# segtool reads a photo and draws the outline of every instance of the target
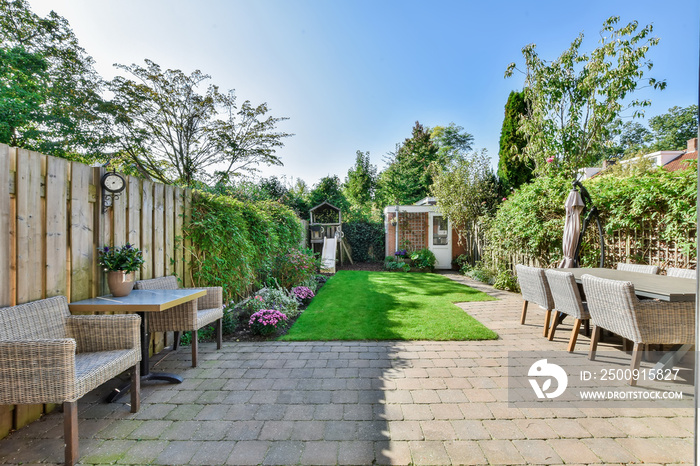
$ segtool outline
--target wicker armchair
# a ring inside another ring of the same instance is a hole
[[[527,311],[528,303],[533,302],[546,310],[543,334],[546,337],[548,333],[550,324],[551,312],[554,307],[554,303],[548,283],[543,269],[539,268],[530,267],[518,264],[516,267],[516,272],[522,295],[524,300],[521,315],[521,326],[525,321]]]
[[[179,334],[183,331],[192,331],[192,367],[197,367],[198,345],[197,330],[211,323],[216,323],[217,349],[221,349],[222,341],[222,328],[223,308],[222,287],[209,287],[207,288],[198,288],[207,290],[207,294],[195,301],[191,301],[174,307],[158,313],[151,313],[148,320],[149,332],[162,332],[175,331],[173,350],[177,351],[179,344]],[[134,289],[179,289],[176,276],[167,276],[159,278],[137,281]]]
[[[617,263],[617,270],[641,273],[652,274],[658,274],[659,271],[659,267],[654,265],[646,265],[623,263]]]
[[[140,403],[140,317],[134,314],[122,315],[71,315],[65,297],[59,296],[16,306],[0,309],[0,404],[10,405],[19,404],[63,403],[64,412],[65,454],[65,463],[72,466],[79,457],[78,438],[77,400],[88,392],[125,371],[131,368],[131,412],[138,412]]]
[[[631,365],[632,371],[639,368],[641,356],[641,345],[646,344],[694,344],[695,316],[695,304],[691,302],[668,302],[652,300],[639,300],[635,295],[634,284],[627,282],[600,278],[585,274],[582,278],[584,288],[594,329],[588,359],[594,359],[601,328],[611,331],[634,343]],[[627,382],[631,385],[636,385],[636,380],[632,378]]]
[[[669,267],[667,270],[667,276],[681,278],[696,279],[696,270],[690,269],[686,269]]]
[[[586,303],[582,302],[578,286],[571,272],[564,272],[553,270],[546,270],[545,273],[551,292],[554,302],[554,308],[556,311],[548,338],[552,342],[561,314],[566,314],[575,318],[567,350],[573,353],[582,322],[590,319],[590,315],[588,311]]]

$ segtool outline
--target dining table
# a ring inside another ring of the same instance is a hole
[[[159,380],[171,383],[179,383],[183,381],[182,377],[176,374],[161,372],[151,372],[149,352],[150,335],[148,331],[148,317],[150,313],[163,311],[206,295],[207,291],[203,289],[177,289],[173,290],[132,290],[128,296],[116,297],[111,295],[96,297],[69,303],[70,312],[134,312],[141,316],[140,339],[142,356],[140,364],[141,381]],[[108,402],[116,401],[130,389],[130,383],[126,383],[115,389],[107,398]]]
[[[562,268],[557,270],[572,273],[577,283],[582,284],[582,276],[586,274],[601,278],[631,282],[634,286],[635,294],[641,298],[656,299],[673,302],[694,302],[696,298],[697,280],[663,275],[650,274],[603,268]],[[676,345],[658,361],[654,368],[664,370],[673,367],[694,345],[686,344],[684,345]]]

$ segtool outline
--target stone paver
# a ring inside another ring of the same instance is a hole
[[[181,374],[185,382],[175,385],[143,385],[141,412],[130,414],[127,397],[114,404],[101,403],[102,395],[120,383],[112,380],[79,401],[81,464],[297,464],[308,465],[359,464],[548,464],[693,463],[693,415],[692,406],[660,409],[612,408],[590,406],[561,409],[514,407],[508,404],[508,351],[565,350],[568,337],[549,342],[541,337],[542,310],[530,305],[526,325],[520,325],[521,296],[497,291],[464,278],[452,276],[499,297],[497,301],[458,304],[462,308],[501,336],[499,340],[476,342],[226,342],[219,352],[209,343],[200,344],[200,368],[191,368],[188,348],[154,356],[158,369]],[[63,426],[61,413],[55,412],[0,441],[0,464],[61,463],[63,456]],[[581,334],[579,346],[583,349],[589,339]]]

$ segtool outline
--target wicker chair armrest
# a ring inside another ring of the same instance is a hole
[[[668,302],[652,300],[639,300],[635,306],[635,310],[642,339],[645,343],[674,344],[690,344],[695,343],[694,333],[695,329],[695,302]]]
[[[77,315],[69,316],[66,320],[66,325],[69,336],[76,339],[78,353],[115,350],[136,348],[140,350],[140,328],[141,318],[136,314],[121,314],[117,315]]]
[[[76,374],[75,363],[76,341],[67,337],[66,339],[6,340],[0,340],[0,404],[6,404],[61,403],[75,399],[76,391]]]
[[[208,292],[205,296],[198,298],[197,303],[197,309],[204,309],[223,308],[223,292],[222,287],[204,287],[199,289],[204,289]]]

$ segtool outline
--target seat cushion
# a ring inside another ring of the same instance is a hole
[[[223,308],[214,308],[210,309],[198,310],[197,315],[197,327],[198,329],[219,319],[223,317]]]
[[[137,364],[141,358],[138,349],[128,349],[85,353],[78,353],[75,358],[76,370],[76,399],[80,398],[86,393],[118,375]]]

